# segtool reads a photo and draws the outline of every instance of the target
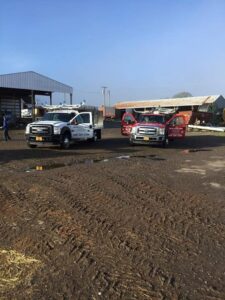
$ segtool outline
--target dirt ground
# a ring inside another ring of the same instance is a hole
[[[0,299],[170,299],[225,299],[225,136],[205,133],[188,133],[186,140],[173,142],[168,149],[145,146],[129,146],[127,138],[121,136],[118,128],[104,129],[102,142],[76,144],[67,151],[56,148],[45,148],[31,149],[27,148],[22,131],[11,131],[12,141],[0,143]]]

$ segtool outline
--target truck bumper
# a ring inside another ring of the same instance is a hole
[[[130,143],[133,144],[144,144],[148,145],[153,144],[162,144],[165,140],[165,136],[147,136],[135,135],[131,135],[130,138]]]
[[[39,136],[28,134],[25,135],[25,136],[28,143],[34,145],[38,145],[51,144],[56,145],[60,144],[61,140],[60,139],[60,135],[53,135],[43,136]]]

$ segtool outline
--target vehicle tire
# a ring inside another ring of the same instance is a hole
[[[93,142],[96,142],[98,140],[98,136],[97,131],[94,131],[94,135],[92,139]]]
[[[166,136],[164,141],[162,143],[162,147],[165,148],[169,146],[169,138]]]
[[[36,148],[38,146],[33,144],[27,143],[27,144],[29,148]]]
[[[91,142],[96,142],[96,141],[101,139],[101,130],[98,129],[94,131],[94,135],[93,138],[90,139]]]
[[[98,139],[97,132],[95,131],[93,132],[94,136],[91,138],[87,140],[90,142],[96,142]]]
[[[129,142],[131,146],[134,146],[134,143],[132,139],[129,139]]]
[[[67,150],[65,149],[69,149],[70,145],[70,135],[68,133],[64,133],[62,137],[61,144],[60,143],[61,148]]]
[[[96,132],[98,141],[99,140],[101,140],[101,129],[97,129]]]

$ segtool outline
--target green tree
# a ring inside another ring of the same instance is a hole
[[[188,92],[180,92],[176,94],[172,97],[175,98],[179,98],[190,97],[194,96],[190,93]]]

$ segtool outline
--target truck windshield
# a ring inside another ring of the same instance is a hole
[[[140,115],[139,120],[139,122],[144,123],[165,123],[165,119],[164,116],[160,115]]]
[[[46,113],[43,118],[43,120],[48,121],[54,121],[69,122],[75,115],[75,113]]]

